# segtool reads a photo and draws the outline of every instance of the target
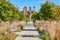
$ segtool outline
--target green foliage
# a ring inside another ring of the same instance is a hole
[[[16,7],[8,1],[4,0],[5,1],[0,1],[0,18],[2,21],[6,21],[17,20],[23,20],[24,18],[24,17],[23,13],[19,11],[17,7]]]
[[[56,21],[57,20],[60,20],[60,6],[58,6],[54,9],[56,9],[56,13],[57,13],[55,16]]]
[[[56,14],[55,6],[56,7],[53,3],[49,3],[48,0],[46,3],[42,5],[40,11],[39,12],[42,18],[42,19],[46,20],[51,19],[56,19],[54,18]]]
[[[25,18],[27,17],[22,13],[24,12],[20,12],[19,16],[21,17],[18,19],[23,20],[27,20]]]
[[[41,4],[41,8],[39,12],[35,14],[33,14],[32,19],[35,20],[52,20],[50,19],[54,20],[56,15],[57,14],[55,9],[56,7],[53,3],[49,3],[48,1],[42,5]]]
[[[40,20],[41,19],[40,14],[36,12],[36,13],[32,15],[32,17],[33,21],[38,20]]]
[[[49,36],[43,33],[43,34],[40,35],[40,39],[41,38],[44,40],[49,40]]]

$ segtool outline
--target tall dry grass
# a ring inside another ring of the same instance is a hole
[[[9,31],[10,22],[6,21],[8,22],[1,22],[0,25],[0,34],[5,33],[7,33],[8,29]]]
[[[45,21],[44,20],[40,21],[36,21],[35,23],[38,27],[40,31],[45,31],[43,32],[47,35],[49,35],[50,39],[51,40],[60,40],[60,21],[47,21],[49,20]]]
[[[17,22],[17,21],[14,21],[12,23],[10,21],[7,21],[7,22],[2,22],[0,23],[0,40],[14,40],[16,38],[17,35],[15,33],[10,31],[10,28],[12,26],[12,27],[15,27],[19,29],[21,26],[25,26],[26,23],[25,21]],[[3,36],[3,37],[2,36]],[[1,38],[2,37],[2,38]]]
[[[17,21],[13,21],[11,24],[10,21],[6,21],[8,22],[1,22],[0,25],[0,34],[4,33],[5,31],[5,33],[10,31],[10,27],[14,27],[18,29],[22,29],[20,28],[23,27],[27,24],[26,23],[25,21],[19,21],[21,22]]]

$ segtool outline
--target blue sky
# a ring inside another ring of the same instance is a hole
[[[33,6],[37,7],[35,9],[36,11],[40,11],[38,10],[40,9],[42,4],[46,2],[46,0],[10,0],[11,3],[20,8],[19,9],[19,10],[23,10],[23,7],[26,6],[27,6],[28,9],[30,5],[32,8]],[[55,4],[60,6],[60,0],[47,0],[50,2],[56,3]]]

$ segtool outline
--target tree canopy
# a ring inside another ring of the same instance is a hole
[[[52,19],[56,19],[54,18],[56,14],[57,14],[55,9],[56,7],[56,5],[47,1],[46,3],[42,5],[40,10],[39,13],[43,16],[41,17],[45,20]]]
[[[0,20],[4,21],[17,20],[21,20],[25,17],[24,16],[22,12],[17,9],[19,8],[13,5],[13,4],[8,1],[4,0],[0,0]]]
[[[38,13],[37,11],[37,13],[32,15],[32,18],[35,20],[60,20],[60,6],[55,5],[57,4],[51,3],[47,1],[46,3],[45,1],[45,3],[41,5],[41,9],[40,9]]]

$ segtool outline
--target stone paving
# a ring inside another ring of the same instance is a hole
[[[16,32],[16,34],[20,35],[14,40],[43,40],[39,38],[39,34],[36,28],[34,27],[33,22],[28,22],[26,26],[23,30],[22,32]]]

